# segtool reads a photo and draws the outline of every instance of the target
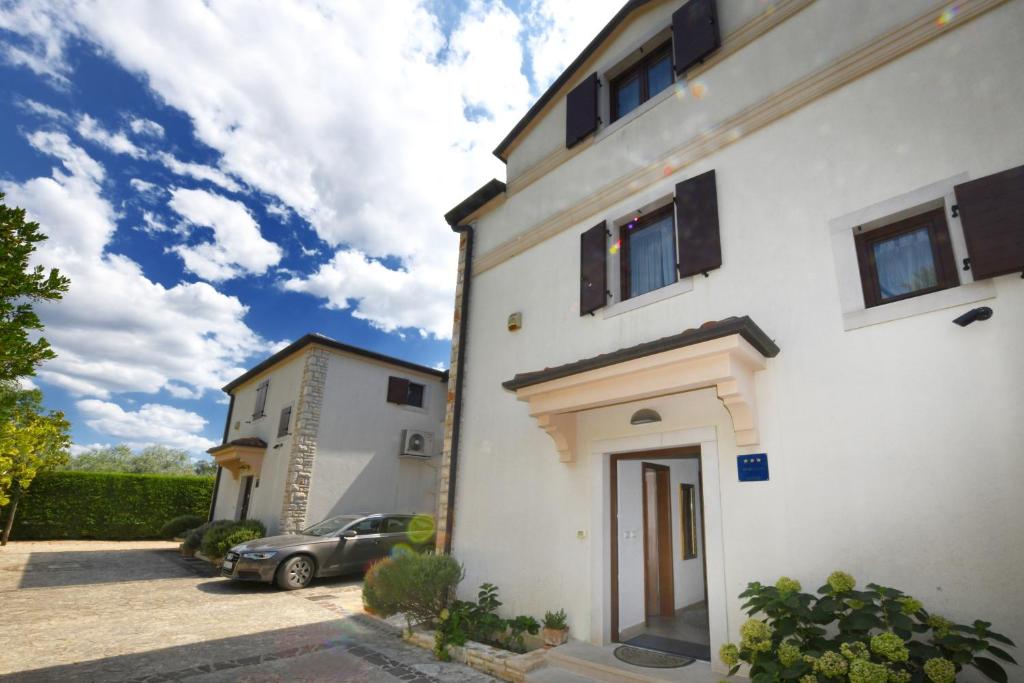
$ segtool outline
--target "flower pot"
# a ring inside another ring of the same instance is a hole
[[[563,644],[568,640],[569,628],[559,629],[542,628],[541,634],[543,641],[546,646],[553,647]]]

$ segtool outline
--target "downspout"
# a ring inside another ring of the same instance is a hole
[[[215,512],[215,507],[222,473],[222,469],[219,465],[217,468],[211,501],[208,516],[208,521],[213,521]],[[222,441],[222,445],[227,443],[235,398],[234,394],[230,394],[229,407],[226,418]]]
[[[467,225],[460,225],[453,228],[455,232],[466,235],[466,244],[464,257],[463,286],[460,306],[459,337],[457,350],[456,373],[453,401],[453,416],[451,451],[449,461],[449,481],[447,495],[447,511],[445,523],[444,550],[445,554],[450,554],[452,549],[459,447],[460,443],[462,400],[470,295],[472,279],[472,260],[474,236],[473,226]]]

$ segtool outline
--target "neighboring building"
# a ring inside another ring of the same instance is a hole
[[[507,165],[507,184],[493,180],[445,216],[461,236],[462,268],[456,298],[456,326],[439,511],[440,539],[466,566],[465,595],[485,581],[497,584],[510,614],[566,608],[574,637],[598,645],[648,634],[670,637],[711,653],[738,636],[746,583],[792,576],[813,592],[833,569],[907,590],[934,611],[961,620],[984,619],[1024,643],[1024,613],[1014,596],[1024,559],[1024,287],[1024,39],[1024,0],[968,0],[946,7],[932,0],[870,1],[632,0],[544,94],[495,152]],[[961,328],[952,320],[984,305],[995,315]]]
[[[432,514],[436,506],[437,474],[441,422],[444,412],[447,373],[351,346],[311,333],[288,346],[223,387],[231,397],[223,444],[209,450],[219,466],[210,519],[258,519],[266,525],[269,534],[293,532],[330,516],[352,513],[394,512]]]

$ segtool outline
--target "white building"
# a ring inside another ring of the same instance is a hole
[[[231,397],[222,445],[209,449],[219,467],[210,519],[258,519],[264,523],[269,534],[293,532],[330,516],[352,513],[392,512],[432,514],[435,508],[440,429],[444,410],[447,373],[348,345],[311,333],[280,351],[223,387]]]
[[[1024,622],[1019,586],[1024,554],[1024,352],[1024,0],[966,0],[948,6],[933,0],[717,0],[634,0],[626,4],[494,152],[507,163],[507,182],[492,181],[445,216],[461,236],[462,254],[451,384],[455,394],[445,438],[439,517],[446,543],[467,568],[466,595],[484,580],[497,584],[510,614],[566,608],[574,637],[597,645],[651,634],[717,651],[745,621],[738,596],[750,581],[792,576],[813,592],[834,569],[908,591],[933,611],[957,620],[986,619],[1021,644]],[[982,306],[978,321],[962,328],[952,320]]]

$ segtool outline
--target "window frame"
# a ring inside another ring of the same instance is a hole
[[[403,405],[410,406],[416,408],[423,408],[425,403],[426,395],[426,385],[418,382],[414,382],[410,380],[408,383],[406,401]],[[417,404],[411,400],[412,397],[413,387],[419,387],[419,401]]]
[[[282,408],[279,414],[279,420],[277,434],[277,438],[281,438],[290,434],[291,421],[293,405],[287,405]],[[284,415],[287,411],[288,416],[286,421]]]
[[[673,247],[674,279],[661,287],[654,289],[637,296],[660,290],[679,281],[678,272],[678,249],[675,220],[674,204],[670,203],[639,217],[634,228],[628,228],[635,221],[629,221],[619,226],[619,251],[620,301],[626,301],[636,296],[631,293],[631,281],[630,238],[644,229],[656,224],[667,216],[671,218],[672,225],[671,230]]]
[[[866,231],[859,227],[855,232],[854,238],[865,308],[873,308],[959,286],[960,281],[944,207],[933,209]],[[882,298],[873,246],[877,243],[920,230],[923,226],[927,227],[937,281],[936,285],[888,298]]]
[[[667,56],[673,83],[676,79],[672,51],[672,43],[671,38],[652,49],[641,59],[610,80],[610,124],[639,109],[646,102],[651,99],[652,95],[649,91],[649,68],[663,58]],[[639,77],[640,95],[637,106],[624,114],[618,111],[618,93],[623,84],[629,81],[634,77]]]

